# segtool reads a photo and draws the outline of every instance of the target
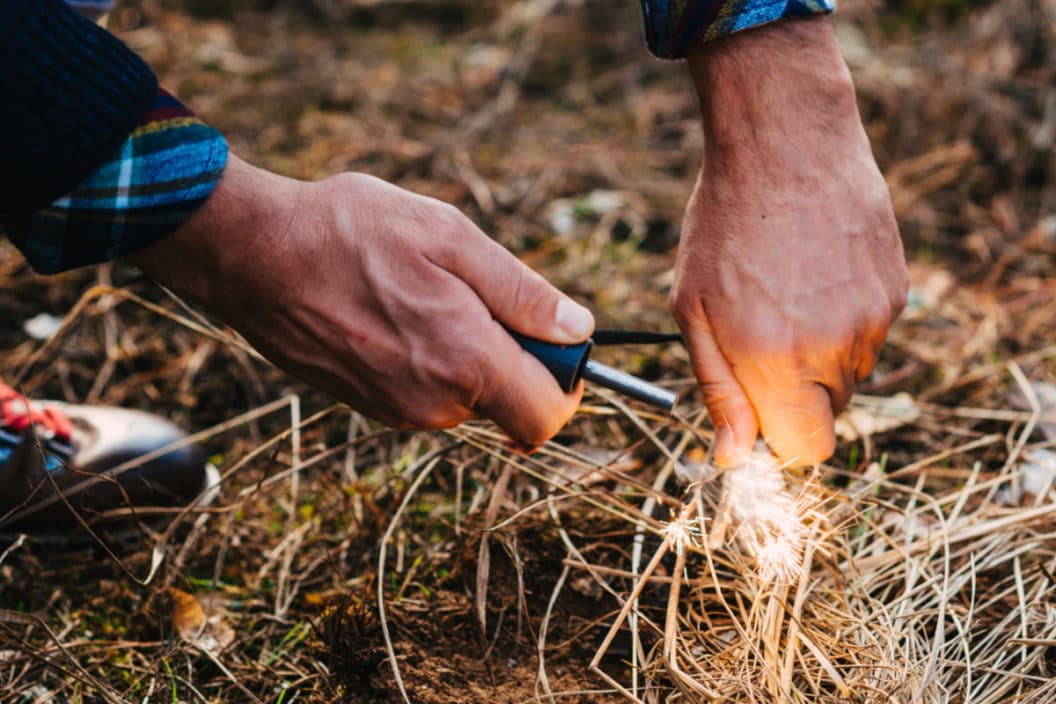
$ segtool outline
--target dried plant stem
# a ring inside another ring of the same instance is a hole
[[[382,631],[388,658],[396,684],[403,699],[407,704],[411,703],[402,679],[398,661],[388,625],[384,600],[384,577],[386,569],[387,546],[412,498],[439,462],[442,455],[449,448],[443,447],[434,450],[421,457],[409,470],[411,474],[421,468],[414,480],[405,493],[404,497],[389,523],[379,543],[378,572],[378,581],[376,586],[379,620]]]

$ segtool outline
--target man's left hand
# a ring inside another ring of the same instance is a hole
[[[686,212],[672,302],[717,433],[716,460],[728,466],[753,447],[760,431],[778,457],[793,466],[825,461],[835,450],[834,415],[848,403],[856,383],[872,371],[890,324],[905,305],[907,286],[905,261],[888,189],[876,164],[858,112],[852,82],[828,21],[821,17],[777,23],[712,42],[690,53],[689,64],[701,101],[706,141],[706,158]]]

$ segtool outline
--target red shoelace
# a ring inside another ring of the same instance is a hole
[[[0,425],[19,433],[33,426],[39,427],[51,432],[59,440],[68,442],[72,437],[73,426],[69,419],[57,409],[41,407],[31,402],[15,390],[0,381]]]

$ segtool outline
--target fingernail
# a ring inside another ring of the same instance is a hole
[[[556,322],[558,327],[570,342],[579,342],[590,336],[594,326],[594,319],[589,310],[569,299],[561,299],[557,305],[556,314]]]

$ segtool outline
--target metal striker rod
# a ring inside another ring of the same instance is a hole
[[[605,387],[619,392],[632,398],[659,408],[669,413],[677,402],[678,394],[649,383],[639,378],[593,360],[587,360],[582,370],[582,378],[586,379]]]

